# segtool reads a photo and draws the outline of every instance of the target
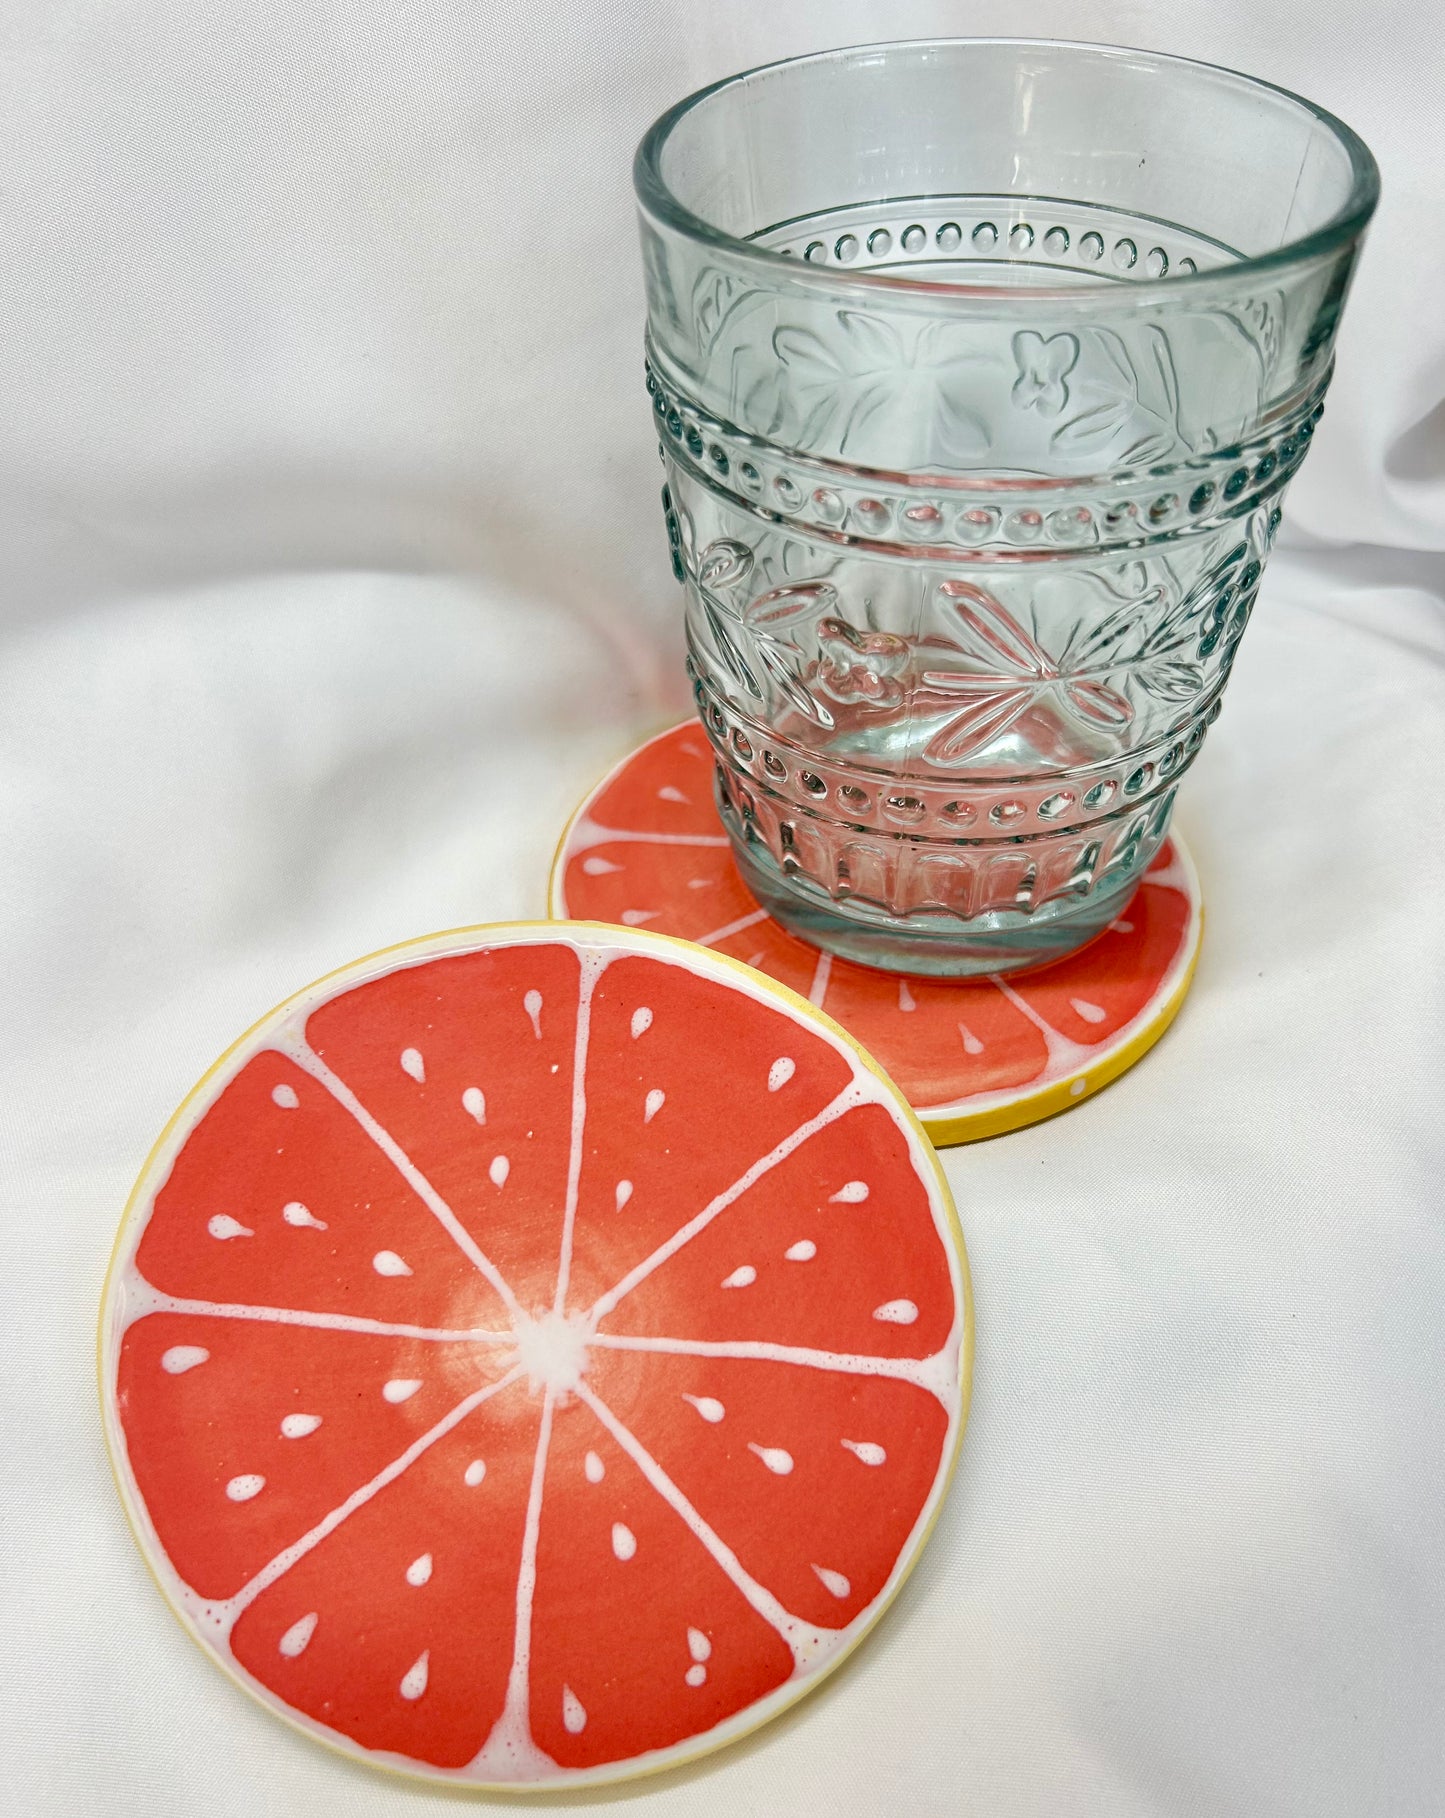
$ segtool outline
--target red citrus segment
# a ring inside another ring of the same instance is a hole
[[[917,1109],[950,1104],[967,1095],[1025,1087],[1043,1072],[1049,1056],[1043,1033],[988,980],[954,982],[893,978],[836,959],[829,973],[823,1006],[885,1063],[893,1079]]]
[[[429,1180],[526,1306],[549,1303],[559,1256],[568,1167],[579,968],[574,951],[559,942],[474,952],[398,969],[341,995],[311,1014],[307,1039]]]
[[[1182,891],[1145,881],[1118,918],[1082,952],[1061,963],[1010,982],[1016,994],[1052,1028],[1077,1043],[1094,1047],[1117,1033],[1146,1007],[1183,943],[1190,918],[1190,902]]]
[[[400,1454],[470,1392],[502,1372],[496,1348],[372,1336],[269,1322],[158,1314],[141,1319],[127,1331],[119,1362],[117,1405],[131,1466],[164,1548],[183,1580],[203,1598],[227,1599],[316,1522]]]
[[[727,849],[707,846],[682,846],[623,840],[605,842],[574,855],[567,863],[567,893],[587,903],[589,918],[632,926],[644,926],[690,940],[703,940],[736,923],[760,916],[759,906],[745,886]]]
[[[912,1383],[775,1362],[595,1351],[588,1384],[620,1418],[747,1570],[790,1614],[817,1627],[842,1628],[881,1592],[942,1468],[949,1416],[934,1395]]]
[[[720,831],[712,796],[714,761],[701,727],[694,721],[675,729],[658,742],[666,754],[656,765],[639,765],[629,758],[602,787],[587,809],[590,820],[601,828],[628,830],[641,828],[674,836],[697,835],[716,837]]]
[[[559,1764],[575,1768],[634,1757],[704,1732],[785,1682],[794,1668],[790,1650],[586,1407],[574,1400],[556,1411],[546,1475],[540,1527],[531,1646],[531,1728],[538,1745]]]
[[[933,1220],[927,1184],[911,1167],[906,1137],[882,1106],[859,1107],[813,1135],[623,1298],[601,1323],[601,1331],[703,1340],[749,1340],[890,1357],[927,1357],[945,1345],[954,1320],[954,1298],[946,1251]]]
[[[292,1707],[373,1750],[388,1751],[442,1767],[461,1768],[480,1750],[503,1708],[513,1651],[519,1567],[541,1406],[518,1385],[482,1404],[352,1514],[256,1599],[235,1624],[230,1644],[238,1662]]]
[[[851,1066],[839,1051],[788,1011],[680,966],[660,966],[651,958],[622,957],[604,971],[592,999],[587,1068],[586,1131],[574,1239],[569,1305],[586,1307],[835,1097],[851,1079]]]
[[[392,1322],[459,1327],[496,1327],[504,1315],[503,1303],[353,1117],[323,1086],[276,1051],[264,1050],[246,1063],[189,1135],[156,1199],[136,1255],[140,1272],[155,1286],[178,1297],[356,1315]]]

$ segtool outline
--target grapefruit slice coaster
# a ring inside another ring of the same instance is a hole
[[[869,1049],[905,1093],[936,1145],[989,1137],[1067,1110],[1127,1070],[1158,1040],[1175,1016],[1189,988],[1202,937],[1203,917],[1197,874],[1177,832],[1165,842],[1126,910],[1084,951],[1022,977],[939,981],[878,972],[820,952],[792,936],[757,905],[738,873],[712,801],[712,755],[698,723],[689,721],[645,742],[605,778],[574,816],[557,851],[551,879],[551,913],[670,933],[731,956],[787,984],[832,1016]]]
[[[104,1423],[123,1500],[147,1560],[180,1619],[234,1678],[291,1723],[361,1759],[440,1780],[503,1788],[605,1782],[684,1761],[757,1725],[812,1687],[872,1626],[912,1566],[939,1508],[965,1419],[972,1336],[966,1262],[949,1193],[924,1132],[897,1090],[838,1027],[804,1000],[729,957],[629,928],[536,923],[437,936],[358,963],[294,997],[241,1039],[184,1103],[145,1167],[123,1224],[101,1314]]]

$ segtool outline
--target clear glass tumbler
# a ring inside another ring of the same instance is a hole
[[[717,760],[718,803],[747,883],[772,914],[810,942],[867,964],[937,976],[1009,971],[1071,953],[1117,915],[1165,835],[1177,787],[1215,717],[1278,521],[1284,488],[1307,452],[1331,372],[1335,330],[1379,182],[1369,150],[1343,123],[1296,96],[1223,69],[1130,50],[1037,41],[948,40],[849,49],[759,68],[684,99],[649,130],[635,162],[648,300],[648,381],[667,472],[663,497],[676,570],[686,587],[689,670]]]

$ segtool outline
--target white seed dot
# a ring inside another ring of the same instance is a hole
[[[1096,1025],[1106,1020],[1108,1014],[1105,1009],[1089,1001],[1078,998],[1070,998],[1070,1005],[1079,1017],[1088,1023]]]
[[[652,920],[657,919],[661,912],[647,909],[630,908],[622,911],[620,918],[623,925],[631,927],[641,926]]]
[[[789,1475],[795,1466],[792,1455],[783,1448],[759,1446],[753,1442],[748,1442],[748,1449],[754,1452],[769,1471],[777,1475]]]
[[[1123,918],[1118,918],[1109,924],[1110,930],[1121,933],[1133,933],[1135,923]]]
[[[233,1477],[226,1485],[226,1496],[234,1502],[244,1502],[253,1499],[264,1488],[266,1480],[261,1474],[249,1473]]]
[[[753,1266],[747,1264],[739,1266],[719,1284],[726,1289],[731,1289],[749,1286],[756,1280],[757,1272]]]
[[[526,992],[523,999],[523,1008],[532,1025],[535,1037],[540,1041],[542,1034],[540,1018],[543,1005],[542,994],[534,988]]]
[[[687,1632],[689,1651],[693,1662],[701,1663],[709,1660],[712,1650],[712,1644],[709,1637],[703,1632],[695,1627],[689,1626]]]
[[[857,1204],[866,1201],[869,1196],[869,1186],[861,1180],[848,1181],[838,1192],[830,1196],[830,1203]]]
[[[984,1045],[961,1021],[958,1025],[959,1032],[965,1052],[971,1056],[976,1056],[984,1052]]]
[[[622,870],[621,866],[599,855],[590,855],[582,860],[581,868],[585,875],[596,877],[616,873]]]
[[[211,1217],[207,1224],[207,1230],[213,1238],[223,1241],[254,1235],[253,1231],[228,1214],[218,1214]]]
[[[701,1664],[694,1664],[688,1668],[684,1676],[686,1685],[694,1688],[701,1687],[707,1680],[707,1668]]]
[[[278,1650],[286,1658],[295,1658],[305,1651],[317,1627],[319,1616],[317,1612],[309,1612],[289,1627],[279,1639]]]
[[[407,1047],[401,1052],[399,1065],[416,1083],[425,1083],[425,1066],[422,1054],[415,1047]]]
[[[488,1174],[494,1186],[500,1188],[505,1184],[510,1172],[510,1163],[508,1157],[499,1154],[489,1163]]]
[[[814,1564],[812,1569],[826,1589],[837,1599],[846,1599],[851,1593],[851,1584],[848,1578],[840,1572]]]
[[[784,1253],[787,1260],[798,1262],[805,1262],[814,1259],[817,1253],[817,1246],[812,1240],[802,1239],[790,1246]]]
[[[646,1095],[644,1110],[644,1123],[650,1123],[664,1105],[666,1096],[660,1088],[652,1088]]]
[[[601,1482],[605,1476],[605,1469],[602,1459],[593,1451],[589,1450],[586,1454],[584,1460],[584,1472],[588,1482],[595,1485]]]
[[[384,1399],[390,1404],[398,1405],[406,1401],[422,1387],[421,1379],[393,1379],[386,1382],[382,1391]]]
[[[883,1465],[886,1461],[886,1451],[882,1446],[873,1442],[859,1442],[843,1439],[840,1444],[867,1466],[876,1467]]]
[[[611,1544],[615,1556],[619,1561],[628,1562],[635,1556],[637,1549],[637,1541],[633,1532],[622,1522],[614,1522],[611,1531]]]
[[[635,1009],[631,1017],[630,1028],[632,1039],[637,1039],[651,1027],[653,1020],[653,1012],[646,1006]]]
[[[206,1348],[193,1345],[172,1346],[161,1355],[161,1367],[167,1373],[173,1375],[183,1374],[207,1361],[210,1355]]]
[[[690,805],[690,798],[674,785],[665,785],[657,791],[658,798],[668,802],[683,805]]]
[[[400,1695],[409,1701],[414,1701],[420,1698],[426,1690],[429,1676],[429,1650],[423,1652],[401,1680],[399,1687]]]
[[[271,1096],[273,1101],[278,1107],[286,1109],[294,1109],[298,1107],[299,1101],[298,1095],[292,1086],[284,1082],[275,1086],[272,1090]]]
[[[476,1086],[470,1086],[463,1091],[461,1100],[464,1109],[480,1126],[486,1123],[486,1105],[484,1093]]]
[[[796,1072],[796,1063],[790,1057],[780,1057],[771,1064],[768,1075],[767,1085],[770,1092],[776,1092],[789,1082]]]
[[[906,981],[907,980],[899,980],[898,1005],[901,1012],[913,1012],[916,1008],[916,1002]]]
[[[717,1424],[725,1417],[725,1406],[713,1397],[704,1396],[700,1397],[683,1392],[681,1398],[693,1406],[699,1415],[710,1424]]]
[[[375,1272],[384,1277],[404,1277],[412,1275],[412,1269],[395,1251],[385,1249],[376,1253],[371,1261]]]
[[[475,1459],[468,1464],[463,1474],[464,1483],[469,1487],[477,1487],[485,1480],[487,1469],[484,1459]]]
[[[620,1212],[629,1201],[633,1193],[633,1183],[629,1180],[623,1179],[616,1184],[615,1197],[616,1209]]]
[[[899,1298],[885,1303],[874,1310],[873,1315],[874,1319],[881,1322],[899,1325],[910,1325],[916,1322],[919,1312],[916,1304],[907,1299]]]
[[[313,1433],[323,1424],[321,1416],[303,1413],[293,1413],[284,1417],[280,1424],[281,1435],[289,1439],[296,1439],[308,1436]]]
[[[427,1552],[419,1556],[406,1568],[405,1577],[408,1584],[415,1588],[420,1588],[429,1582],[433,1571],[433,1561],[431,1553]]]
[[[1087,1089],[1087,1081],[1081,1078],[1074,1081],[1070,1087],[1070,1096],[1076,1098],[1082,1096]]]
[[[562,1701],[564,1728],[571,1734],[576,1735],[582,1732],[587,1722],[587,1713],[575,1694],[564,1683]]]
[[[297,1228],[309,1228],[323,1231],[327,1229],[326,1223],[316,1218],[303,1203],[293,1201],[286,1204],[282,1211],[283,1220],[290,1226]]]

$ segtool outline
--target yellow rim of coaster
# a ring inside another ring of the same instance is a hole
[[[992,1138],[1048,1119],[1075,1108],[1128,1072],[1162,1037],[1176,1017],[1192,985],[1203,941],[1204,913],[1201,888],[1193,858],[1180,832],[1172,826],[1167,837],[1185,874],[1190,920],[1179,948],[1149,1001],[1112,1039],[1102,1044],[1098,1058],[1039,1088],[1017,1092],[1010,1089],[931,1107],[911,1107],[935,1147],[948,1147]],[[554,922],[569,920],[565,895],[565,870],[572,833],[597,798],[644,749],[693,722],[684,719],[647,736],[613,764],[581,800],[568,819],[553,854],[548,881],[548,910]],[[879,1063],[870,1061],[874,1071],[887,1075]],[[861,1048],[855,1036],[848,1040]]]
[[[952,1192],[925,1126],[894,1082],[849,1031],[792,988],[731,957],[672,936],[595,921],[553,918],[464,926],[391,944],[320,976],[257,1019],[225,1049],[186,1094],[151,1147],[127,1199],[112,1247],[100,1298],[96,1360],[103,1440],[121,1508],[145,1567],[170,1612],[199,1651],[252,1700],[291,1729],[342,1758],[407,1782],[471,1793],[527,1799],[603,1787],[686,1770],[708,1756],[756,1734],[827,1682],[868,1637],[909,1580],[935,1529],[955,1473],[970,1412],[975,1338],[974,1302],[966,1243]],[[932,1510],[865,1623],[844,1647],[796,1687],[786,1682],[758,1701],[757,1714],[718,1736],[709,1733],[660,1761],[563,1772],[548,1780],[528,1784],[469,1780],[448,1771],[414,1767],[347,1744],[288,1705],[203,1639],[158,1572],[151,1549],[166,1557],[123,1452],[110,1389],[121,1333],[112,1348],[109,1316],[115,1279],[153,1184],[152,1176],[191,1112],[239,1054],[268,1027],[285,1019],[302,999],[407,954],[446,953],[459,944],[519,944],[525,935],[556,936],[574,930],[600,933],[648,948],[685,950],[738,975],[751,994],[770,996],[830,1032],[882,1083],[909,1128],[921,1138],[915,1153],[931,1170],[958,1268],[959,1366],[956,1427],[951,1453],[936,1479]]]

